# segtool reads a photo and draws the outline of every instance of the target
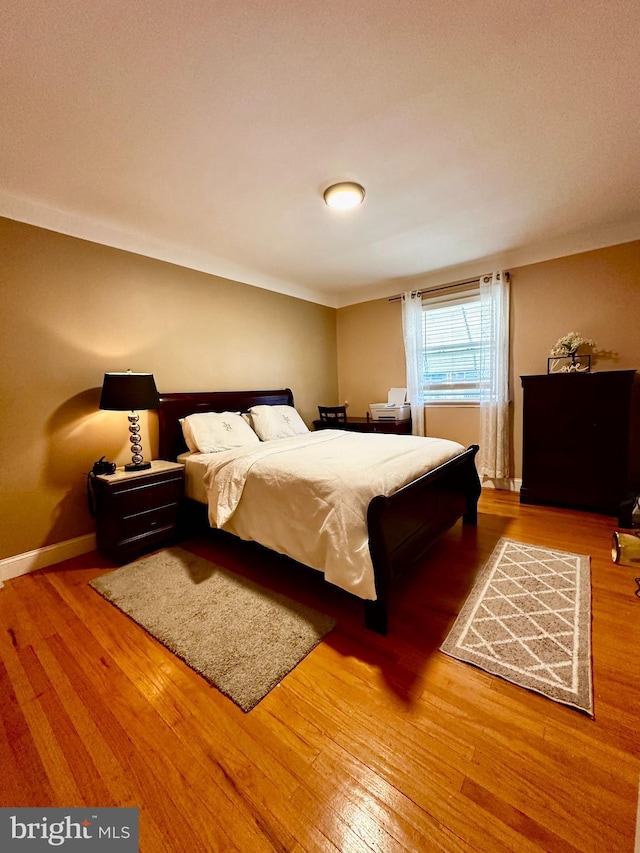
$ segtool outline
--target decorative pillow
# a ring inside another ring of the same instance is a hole
[[[184,439],[186,444],[189,451],[193,452],[197,452],[198,449],[195,440],[194,440],[191,428],[186,418],[181,418],[179,422],[181,426]]]
[[[209,412],[189,415],[185,420],[188,424],[195,447],[201,452],[216,452],[259,443],[259,438],[239,413],[229,412],[217,413]]]
[[[308,428],[295,408],[284,405],[258,405],[250,409],[253,428],[261,440],[265,441],[288,437],[309,432]]]

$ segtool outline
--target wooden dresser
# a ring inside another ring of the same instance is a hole
[[[640,391],[638,378],[634,370],[523,376],[523,475],[520,496],[521,503],[554,505],[589,510],[618,517],[620,526],[629,526],[634,494],[640,489],[640,420],[639,411]]]

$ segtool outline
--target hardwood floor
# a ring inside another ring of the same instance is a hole
[[[612,564],[609,547],[616,520],[591,514],[520,505],[516,494],[484,491],[477,529],[457,525],[431,549],[424,571],[408,574],[392,601],[389,635],[384,639],[363,629],[361,604],[310,573],[253,546],[211,533],[185,543],[186,547],[338,617],[338,627],[248,715],[243,712],[87,586],[89,581],[112,566],[95,553],[7,582],[0,592],[1,806],[138,806],[142,853],[197,851],[289,851],[293,853],[419,851],[633,851],[640,767],[640,600],[634,595],[637,570]],[[485,560],[501,536],[592,555],[594,719],[444,656],[438,649]]]

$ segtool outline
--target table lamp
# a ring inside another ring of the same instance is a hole
[[[151,468],[151,463],[143,461],[140,433],[139,416],[136,412],[140,410],[154,409],[159,407],[160,402],[153,374],[145,373],[134,373],[130,371],[123,372],[105,373],[99,407],[104,410],[131,411],[128,417],[132,458],[132,462],[124,466],[124,471],[139,471]]]

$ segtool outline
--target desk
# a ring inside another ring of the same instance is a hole
[[[406,434],[411,434],[412,428],[412,423],[411,419],[400,421],[378,421],[364,417],[348,417],[346,423],[339,423],[333,424],[327,421],[313,420],[314,429],[318,430],[328,428],[340,429],[350,431],[369,433]]]

